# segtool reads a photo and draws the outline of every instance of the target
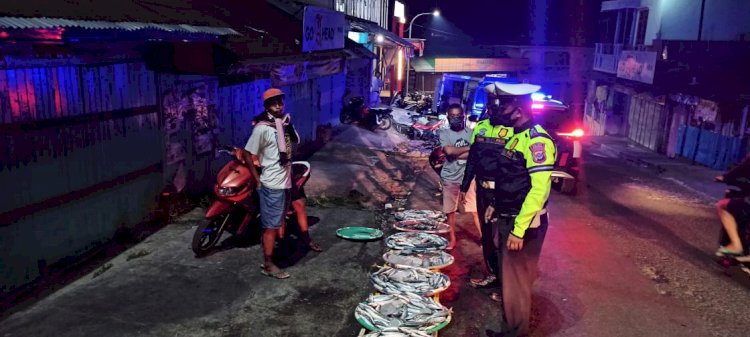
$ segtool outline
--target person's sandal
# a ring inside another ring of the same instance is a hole
[[[489,287],[495,284],[496,284],[497,280],[496,276],[492,275],[489,275],[485,277],[480,279],[471,279],[470,281],[470,285],[475,288],[484,288]]]
[[[715,253],[716,256],[721,257],[735,257],[742,256],[744,252],[738,251],[733,251],[729,250],[724,247],[720,247]]]
[[[260,267],[260,271],[262,275],[278,279],[285,279],[290,277],[291,275],[288,273],[280,269],[275,272],[271,272],[266,270],[265,266],[262,262],[259,266]]]
[[[502,303],[502,296],[501,294],[496,292],[492,292],[489,297],[490,297],[490,299],[496,302]]]
[[[322,252],[323,250],[320,245],[315,242],[310,242],[309,244],[309,248],[313,251],[318,252]]]

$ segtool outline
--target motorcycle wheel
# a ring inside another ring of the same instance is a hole
[[[340,114],[340,122],[344,124],[350,124],[352,123],[352,119],[350,118],[349,114],[343,111]]]
[[[378,124],[378,128],[382,130],[387,130],[391,128],[392,124],[392,119],[390,118],[382,118],[381,120],[380,118],[380,123]]]
[[[192,241],[192,249],[197,257],[203,256],[217,244],[229,219],[229,213],[216,217],[205,223],[199,225],[194,234]]]

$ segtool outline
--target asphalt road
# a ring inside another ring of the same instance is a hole
[[[750,295],[748,283],[750,276],[736,269],[726,270],[716,263],[712,254],[718,246],[717,239],[719,225],[712,202],[671,181],[660,178],[650,169],[630,165],[619,159],[598,157],[594,151],[585,160],[585,182],[578,196],[571,197],[553,193],[551,211],[552,219],[540,262],[541,274],[535,299],[536,322],[535,336],[744,336],[750,331]]]

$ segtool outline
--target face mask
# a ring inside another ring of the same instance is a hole
[[[465,120],[462,118],[448,118],[449,125],[452,130],[457,131],[464,129],[465,125]]]
[[[491,112],[489,116],[490,123],[495,126],[503,126],[510,127],[514,125],[516,119],[511,116],[519,109],[515,108],[512,112],[505,114],[499,111],[495,112]]]

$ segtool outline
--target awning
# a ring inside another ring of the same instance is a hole
[[[413,44],[393,33],[379,26],[377,23],[351,16],[347,16],[346,18],[350,31],[365,32],[373,34],[381,34],[388,41],[401,47],[407,48],[412,51],[414,48]]]
[[[216,35],[240,35],[238,32],[228,27],[197,26],[186,24],[170,24],[147,22],[124,22],[81,20],[57,18],[35,17],[37,18],[7,17],[0,16],[0,28],[23,29],[73,28],[132,31],[145,30],[155,30],[169,32],[196,33]]]
[[[434,63],[434,59],[422,58],[415,58],[411,60],[411,65],[415,72],[420,73],[434,73],[435,71]]]

